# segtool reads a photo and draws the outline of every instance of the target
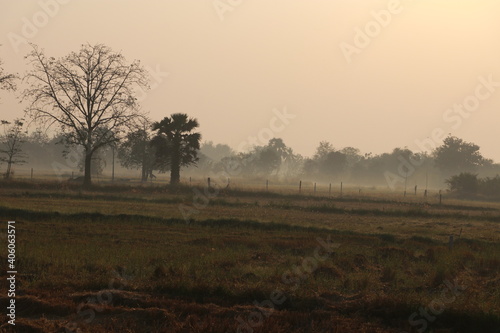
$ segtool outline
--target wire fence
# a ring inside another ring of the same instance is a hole
[[[442,202],[444,193],[441,189],[433,189],[423,188],[416,185],[410,188],[399,188],[391,191],[388,186],[380,185],[363,185],[348,183],[346,184],[342,181],[328,182],[296,179],[290,180],[283,180],[259,178],[228,178],[201,176],[200,175],[190,176],[184,175],[181,179],[181,184],[194,187],[215,187],[222,189],[262,192],[269,192],[283,194],[297,194],[307,196],[336,197],[391,197],[395,199],[405,198],[405,201],[416,201],[420,202],[433,201]],[[92,175],[93,184],[120,184],[162,186],[169,184],[170,179],[169,174],[157,174],[154,178],[150,178],[144,183],[136,173],[118,173],[112,176],[108,174]],[[17,170],[11,175],[11,179],[35,181],[45,181],[76,182],[83,181],[83,173],[78,171],[67,171],[57,174],[48,170],[37,170],[33,168]]]

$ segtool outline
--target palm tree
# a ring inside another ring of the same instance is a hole
[[[170,183],[174,185],[180,182],[180,167],[195,164],[198,159],[197,154],[200,147],[201,134],[192,132],[195,128],[199,127],[198,121],[193,118],[188,118],[188,114],[179,113],[170,115],[172,117],[166,117],[159,122],[155,122],[152,127],[153,131],[158,131],[151,144],[156,147],[157,157],[157,163],[161,168],[165,169],[169,168],[171,173]]]

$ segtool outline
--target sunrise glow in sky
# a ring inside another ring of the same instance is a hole
[[[403,0],[399,1],[309,0],[246,0],[238,1],[218,0],[180,1],[67,0],[17,1],[0,0],[0,58],[6,71],[22,74],[29,68],[24,57],[30,50],[23,40],[38,44],[50,56],[58,57],[79,49],[82,43],[102,43],[123,54],[129,60],[138,59],[154,73],[150,91],[141,95],[142,105],[154,121],[179,111],[199,119],[203,139],[238,147],[250,137],[255,137],[258,145],[269,136],[262,129],[270,129],[298,153],[311,156],[320,140],[330,141],[336,148],[351,146],[359,148],[362,153],[379,153],[406,146],[420,152],[419,142],[450,133],[479,145],[484,156],[500,162],[498,131],[500,123],[500,2],[496,0]],[[23,105],[18,103],[12,93],[0,91],[0,119],[12,119],[23,115]],[[291,115],[286,126],[272,129],[272,120],[278,109]]]

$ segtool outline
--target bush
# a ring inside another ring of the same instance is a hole
[[[451,191],[461,194],[477,194],[480,182],[476,174],[465,172],[458,175],[453,176],[446,181]]]
[[[476,174],[466,173],[461,173],[458,175],[453,176],[445,181],[449,186],[450,191],[454,192],[460,195],[478,195],[490,198],[500,198],[500,176],[498,175],[492,179],[488,177],[483,179],[479,179]]]
[[[480,184],[480,193],[490,197],[500,198],[500,176],[497,175],[497,176],[493,178],[489,178],[489,177],[482,180]]]

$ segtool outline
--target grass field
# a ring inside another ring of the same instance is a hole
[[[15,220],[17,257],[16,332],[349,332],[500,332],[500,204],[445,199],[440,206],[433,196],[426,199],[379,193],[328,197],[319,195],[261,192],[257,189],[233,188],[220,191],[185,187],[98,186],[84,191],[77,186],[63,183],[10,182],[0,184],[0,217],[2,221]],[[7,263],[6,228],[3,223],[1,260]],[[3,283],[0,299],[7,305],[6,287]],[[3,325],[0,330],[8,332],[10,325]],[[449,246],[450,235],[454,236],[453,247]],[[2,279],[7,279],[3,268]]]

